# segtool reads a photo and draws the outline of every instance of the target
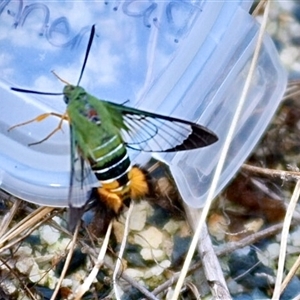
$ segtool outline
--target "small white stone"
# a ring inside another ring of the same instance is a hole
[[[67,278],[63,279],[61,286],[64,287],[72,287],[73,283],[74,282],[70,279]]]
[[[159,265],[164,268],[165,268],[165,269],[170,267],[171,263],[169,260],[165,260],[161,262],[160,263]]]
[[[41,281],[42,275],[38,265],[36,263],[34,264],[33,265],[29,274],[29,278],[31,282],[38,282],[40,279]]]
[[[47,225],[40,227],[40,236],[42,243],[47,243],[45,244],[51,245],[57,242],[60,236],[60,232],[54,228],[48,225]]]
[[[142,247],[149,247],[149,245],[146,240],[139,235],[140,234],[135,234],[133,240],[132,244],[133,243],[139,245]]]
[[[47,282],[48,287],[51,289],[55,289],[56,286],[59,280],[56,276],[54,271],[53,270],[49,270],[47,273],[47,276],[43,277],[45,278],[45,283]]]
[[[153,276],[158,276],[162,274],[166,268],[168,268],[171,264],[172,263],[168,260],[165,260],[160,263],[160,264],[153,267],[146,271],[144,277],[146,279],[151,278]]]
[[[278,258],[280,249],[280,245],[277,243],[272,243],[268,245],[266,249],[268,258],[269,259],[273,260]]]
[[[300,246],[300,228],[298,225],[298,228],[290,234],[291,245],[292,244],[294,246]]]
[[[18,297],[18,300],[30,300],[33,298],[26,295],[23,294],[25,293],[20,293]]]
[[[146,223],[147,217],[147,212],[144,206],[140,202],[139,204],[135,204],[134,207],[132,215],[131,219],[130,217],[129,226],[130,230],[141,231],[144,227]]]
[[[289,255],[289,256],[293,255],[297,255],[300,251],[300,247],[297,246],[287,245],[286,253],[290,254]]]
[[[35,262],[33,258],[29,257],[25,257],[17,261],[15,265],[19,272],[23,274],[29,274],[30,271]]]
[[[64,239],[59,239],[56,243],[47,246],[47,252],[51,254],[51,253],[54,254],[59,255],[65,252],[69,245],[70,247],[70,239],[68,238],[62,238]]]
[[[35,250],[35,255],[36,255],[35,259],[36,263],[41,264],[43,264],[51,262],[53,259],[53,254],[50,254],[42,255],[36,251]]]
[[[163,229],[167,231],[169,234],[174,235],[178,229],[179,227],[179,222],[175,222],[175,221],[171,219],[171,220],[164,225]]]
[[[2,289],[5,293],[5,294],[10,295],[16,292],[17,290],[17,288],[11,280],[5,280],[5,279],[0,282],[0,285]]]
[[[282,63],[288,66],[292,66],[290,65],[295,61],[296,61],[298,54],[298,48],[295,46],[291,46],[284,48],[281,52],[280,56]]]
[[[152,260],[160,261],[164,259],[165,258],[165,254],[163,250],[157,249],[143,248],[140,253],[144,260],[149,261],[149,260],[154,261]]]
[[[163,235],[159,230],[154,227],[149,227],[149,228],[145,230],[140,232],[136,235],[135,234],[134,239],[135,243],[140,245],[143,247],[150,247],[156,249],[160,246],[163,240]]]
[[[237,283],[235,280],[231,279],[227,282],[227,284],[228,288],[231,294],[235,294],[242,293],[244,290],[243,286]]]
[[[19,247],[15,254],[15,256],[17,256],[26,257],[31,256],[32,252],[32,248],[28,246],[23,246]]]
[[[128,268],[123,272],[130,277],[136,279],[134,280],[138,280],[144,277],[144,272],[141,271],[137,269]]]
[[[56,245],[56,250],[63,251],[66,249],[67,249],[67,248],[70,244],[71,239],[69,238],[64,238],[60,240],[59,241]]]
[[[8,248],[8,249],[1,251],[1,256],[5,257],[10,256],[11,256],[11,248]]]
[[[32,268],[29,274],[29,280],[34,283],[37,282],[41,285],[47,285],[50,289],[54,289],[58,280],[55,276],[55,274],[53,270],[41,270],[37,264],[35,263],[32,267]]]
[[[65,219],[64,221],[61,217],[57,216],[54,216],[52,219],[52,221],[56,222],[58,225],[63,225],[61,224],[65,223]]]

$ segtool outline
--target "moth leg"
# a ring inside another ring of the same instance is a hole
[[[10,131],[15,129],[15,128],[23,126],[29,124],[33,122],[38,122],[42,121],[50,116],[56,116],[56,117],[68,119],[66,113],[62,115],[54,112],[49,112],[51,113],[45,113],[38,116],[33,119],[29,120],[25,122],[20,123],[10,127],[7,131],[9,132]]]
[[[29,146],[39,144],[45,141],[58,131],[60,130],[64,131],[62,129],[62,125],[64,120],[69,120],[67,113],[61,114],[53,112],[49,112],[51,113],[45,113],[38,116],[33,119],[27,121],[22,123],[17,124],[9,128],[8,131],[10,131],[18,127],[23,126],[29,124],[33,122],[40,122],[51,116],[54,116],[60,118],[60,121],[57,127],[49,134],[43,139],[39,141],[34,143],[30,143]]]
[[[55,113],[52,112],[52,113],[45,114],[48,116],[46,116],[40,120],[38,121],[41,121],[50,116],[50,115],[59,117],[60,119],[60,121],[57,127],[51,132],[43,139],[39,141],[34,143],[30,143],[29,146],[36,145],[42,143],[48,139],[58,131],[60,130],[63,131],[62,129],[62,125],[64,120],[69,120],[67,113],[66,111],[63,115]]]

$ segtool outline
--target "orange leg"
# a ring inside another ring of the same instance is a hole
[[[60,130],[64,131],[62,129],[62,125],[64,120],[69,120],[67,113],[66,111],[64,114],[60,114],[53,112],[49,112],[51,113],[45,113],[40,115],[35,118],[19,124],[17,124],[9,128],[8,131],[10,131],[18,127],[29,124],[33,122],[40,122],[51,116],[59,117],[60,119],[58,126],[43,139],[37,142],[29,144],[29,146],[39,144],[45,141],[58,131]]]

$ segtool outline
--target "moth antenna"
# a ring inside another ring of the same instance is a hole
[[[57,78],[62,82],[67,85],[71,85],[71,84],[67,82],[67,81],[63,79],[58,75],[56,73],[53,69],[51,72],[53,73],[56,78]]]
[[[80,82],[85,68],[90,51],[94,37],[95,33],[95,24],[94,24],[91,29],[91,31],[89,41],[87,47],[85,56],[84,60],[80,74],[77,85],[78,86]]]
[[[59,93],[45,92],[36,91],[23,89],[19,88],[11,87],[11,90],[18,92],[27,93],[33,94],[44,95],[60,96],[64,94],[63,93]]]

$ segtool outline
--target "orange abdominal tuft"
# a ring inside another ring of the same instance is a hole
[[[117,194],[109,191],[104,188],[100,187],[102,188],[98,188],[98,192],[100,196],[102,203],[103,201],[106,205],[108,207],[114,211],[117,215],[119,213],[123,205],[123,198]]]
[[[130,197],[135,200],[140,198],[148,194],[149,192],[149,185],[147,181],[146,175],[142,170],[137,167],[133,167],[129,173],[129,178],[131,182],[130,187]]]

